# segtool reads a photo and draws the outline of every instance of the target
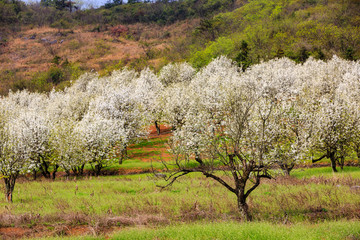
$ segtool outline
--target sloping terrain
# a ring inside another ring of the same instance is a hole
[[[184,37],[196,20],[179,22],[169,26],[161,26],[154,24],[136,24],[125,26],[126,32],[118,34],[115,27],[108,27],[104,29],[98,29],[93,26],[78,27],[70,30],[60,30],[55,28],[45,27],[29,29],[24,30],[15,34],[8,39],[6,47],[1,47],[0,62],[0,71],[1,75],[0,88],[0,93],[5,94],[11,89],[22,89],[25,81],[38,78],[39,74],[50,71],[53,68],[59,68],[65,72],[65,65],[70,66],[67,72],[71,75],[67,79],[76,79],[83,71],[102,71],[104,74],[113,70],[126,66],[139,69],[149,66],[156,68],[160,67],[168,61],[165,56],[172,46],[174,41]]]

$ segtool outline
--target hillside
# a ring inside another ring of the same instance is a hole
[[[190,47],[191,51],[188,59],[195,67],[201,67],[205,65],[213,58],[219,55],[227,55],[245,66],[264,60],[285,56],[302,63],[310,56],[320,59],[330,59],[334,54],[350,60],[358,59],[360,55],[360,1],[354,0],[339,1],[331,0],[294,0],[290,1],[274,0],[253,0],[251,1],[243,1],[243,5],[230,12],[217,14],[212,18],[201,21],[195,32],[196,41]]]
[[[360,2],[356,0],[294,0],[290,1],[276,0],[260,0],[212,1],[208,0],[158,1],[151,3],[138,2],[131,4],[124,4],[114,1],[98,9],[92,9],[69,12],[68,8],[55,5],[50,5],[60,1],[46,1],[47,5],[25,4],[20,1],[1,0],[0,9],[2,26],[0,30],[0,94],[6,94],[10,89],[15,90],[27,88],[33,91],[49,91],[55,86],[62,89],[84,72],[94,70],[103,75],[126,66],[140,70],[148,66],[157,70],[170,61],[187,61],[197,68],[203,67],[217,56],[226,55],[246,68],[250,65],[261,61],[284,56],[301,63],[311,56],[318,59],[330,59],[334,54],[350,60],[357,60],[360,56]]]
[[[157,68],[165,63],[164,57],[171,47],[172,43],[183,36],[196,21],[184,21],[168,26],[161,26],[154,24],[135,24],[127,25],[125,33],[116,34],[117,27],[112,27],[99,31],[95,31],[92,25],[63,30],[47,27],[25,29],[8,38],[6,47],[2,48],[0,56],[0,73],[1,77],[0,88],[1,94],[6,94],[10,88],[14,90],[26,88],[32,90],[49,91],[54,86],[60,84],[60,87],[67,85],[70,79],[75,79],[84,72],[94,70],[104,74],[116,69],[128,66],[132,68],[139,69],[149,66]]]

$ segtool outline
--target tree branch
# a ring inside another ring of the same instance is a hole
[[[312,163],[318,162],[319,161],[328,156],[325,154],[323,156],[317,159],[312,159]]]
[[[166,179],[165,180],[167,181],[171,179],[172,179],[170,183],[166,184],[165,186],[157,185],[156,186],[161,188],[162,189],[166,188],[170,186],[179,178],[188,174],[193,171],[187,170],[182,170],[180,175],[175,176],[175,175],[180,173],[181,172],[177,172],[171,175]]]
[[[206,172],[202,172],[204,176],[205,175],[207,177],[209,177],[215,180],[224,186],[230,191],[236,194],[236,190],[233,188],[222,179],[219,177],[210,173]]]
[[[251,192],[257,188],[260,184],[260,179],[263,178],[271,179],[271,176],[266,174],[261,174],[263,175],[258,175],[256,178],[256,180],[255,184],[245,193],[245,200],[248,197]]]

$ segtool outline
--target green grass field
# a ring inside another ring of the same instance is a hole
[[[227,221],[239,219],[235,196],[217,183],[198,174],[190,175],[182,179],[170,188],[162,190],[155,185],[165,183],[151,174],[141,174],[139,175],[91,177],[76,180],[36,181],[19,181],[16,186],[14,194],[14,203],[8,204],[4,199],[0,199],[0,207],[2,214],[9,213],[19,216],[39,216],[30,220],[31,224],[52,224],[56,223],[87,224],[116,216],[124,216],[136,219],[145,216],[156,216],[154,222],[164,224],[178,222],[209,221],[222,219]],[[358,219],[360,211],[360,169],[356,167],[346,167],[344,172],[332,174],[329,167],[311,169],[299,169],[293,172],[295,177],[285,178],[280,176],[275,179],[264,181],[262,185],[252,193],[248,201],[255,221],[287,222],[294,223],[305,221],[311,221],[316,222],[325,220]],[[22,225],[21,221],[17,223],[0,222],[2,226]],[[129,225],[136,225],[135,220]],[[114,225],[122,225],[121,222]],[[152,220],[147,218],[151,224]]]
[[[30,181],[25,179],[18,179],[14,193],[14,202],[10,204],[0,197],[0,237],[2,228],[17,228],[26,229],[32,232],[24,236],[39,238],[36,232],[42,232],[42,236],[54,236],[77,235],[72,233],[72,229],[82,228],[82,235],[89,235],[99,238],[109,237],[115,239],[360,239],[360,167],[346,167],[338,173],[333,173],[330,167],[319,167],[315,168],[301,168],[293,170],[290,177],[278,176],[271,180],[265,180],[247,199],[254,222],[241,224],[235,196],[218,183],[199,174],[187,175],[170,187],[163,190],[156,185],[165,185],[164,181],[150,173],[127,175],[118,175],[94,177],[70,178],[59,177],[55,181],[45,180]],[[129,155],[134,156],[124,161],[122,165],[116,164],[104,170],[131,170],[162,169],[163,165],[155,159],[151,161],[147,160],[153,155],[154,148],[164,152],[166,140],[152,139],[143,141],[129,149]]]
[[[173,226],[161,227],[145,227],[127,228],[107,236],[91,237],[71,237],[65,239],[119,239],[117,240],[126,239],[140,240],[153,239],[159,240],[164,239],[188,240],[191,239],[225,239],[229,240],[233,239],[280,240],[312,240],[337,239],[341,240],[346,239],[359,239],[360,235],[360,224],[356,221],[333,221],[314,224],[304,223],[291,225],[273,224],[265,222],[242,223],[232,222],[217,222],[207,223],[185,224],[181,224]],[[61,239],[59,238],[45,238],[48,239]]]

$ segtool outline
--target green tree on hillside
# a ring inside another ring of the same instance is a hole
[[[7,23],[8,24],[12,24],[18,22],[18,15],[21,11],[24,5],[24,3],[20,1],[16,0],[0,0],[0,24],[1,22],[3,26],[0,27],[5,27]]]
[[[239,65],[242,69],[244,71],[249,67],[251,63],[251,59],[249,57],[249,50],[248,43],[244,40],[241,42],[240,51],[236,57],[235,60]]]

